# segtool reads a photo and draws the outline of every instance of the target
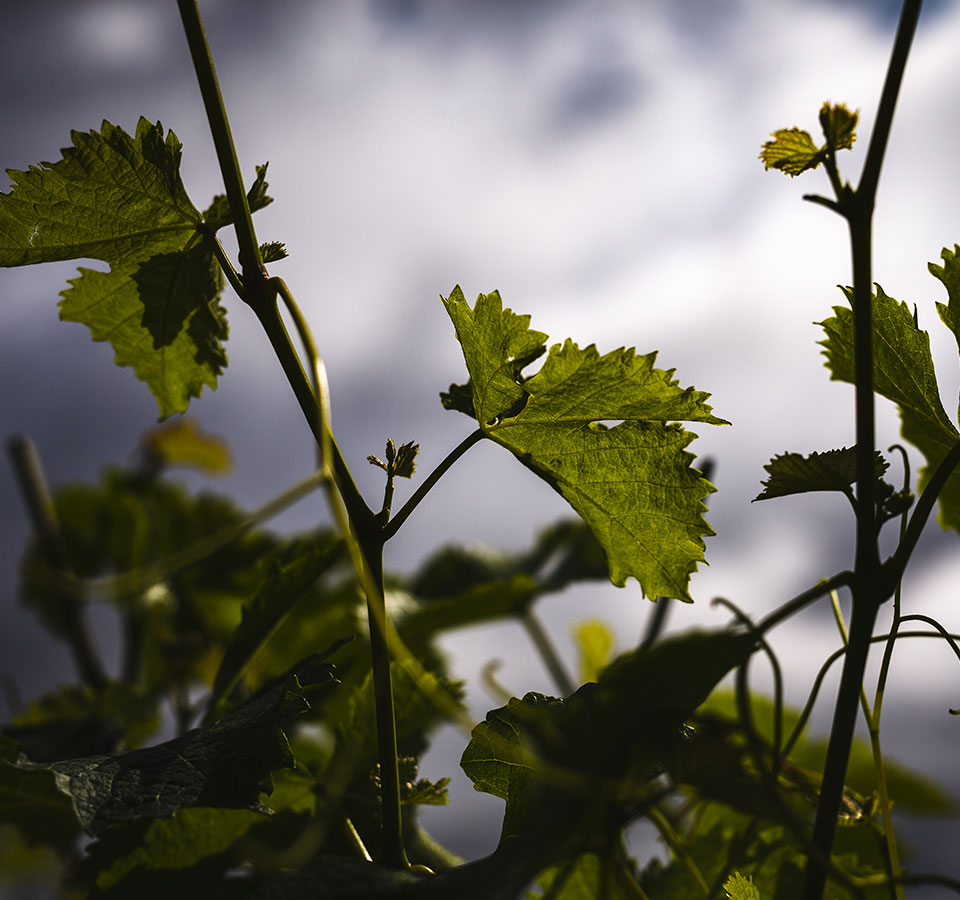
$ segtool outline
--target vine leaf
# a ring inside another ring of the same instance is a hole
[[[298,541],[278,552],[266,568],[263,578],[254,595],[243,608],[240,622],[228,640],[211,689],[210,708],[215,714],[222,699],[227,699],[234,686],[240,681],[246,664],[272,637],[307,590],[343,556],[343,542],[323,533],[318,539]]]
[[[637,785],[662,773],[662,764],[668,763],[683,724],[705,700],[720,680],[754,650],[752,637],[731,630],[696,631],[662,640],[649,649],[636,649],[620,656],[603,670],[595,684],[584,684],[566,700],[530,693],[486,714],[485,720],[474,728],[460,765],[477,790],[506,800],[501,842],[512,837],[551,844],[550,825],[566,828],[593,803],[609,802],[609,794],[602,790],[594,796],[573,782],[558,780],[557,773],[573,771],[608,784],[621,777],[635,779]],[[565,839],[555,834],[557,844]]]
[[[944,247],[941,252],[942,266],[932,263],[928,263],[928,271],[935,277],[942,282],[948,293],[948,300],[946,304],[937,301],[936,308],[941,319],[954,335],[960,348],[960,260],[957,255],[960,251],[960,245],[954,245],[953,251]]]
[[[793,177],[805,171],[816,168],[826,156],[826,152],[815,145],[810,134],[806,130],[795,128],[780,129],[772,133],[773,140],[765,142],[761,151],[760,158],[766,169],[776,168]]]
[[[901,419],[901,434],[925,454],[927,465],[921,469],[919,482],[921,491],[945,455],[960,439],[960,434],[942,406],[927,332],[919,328],[908,305],[888,296],[878,284],[873,301],[875,391],[897,405]],[[854,383],[854,325],[852,288],[842,288],[850,307],[834,307],[834,316],[820,323],[827,337],[821,343],[831,379]],[[940,495],[940,522],[943,527],[960,530],[960,475],[954,473],[949,479]],[[948,307],[941,315],[950,319],[951,313]],[[954,264],[952,258],[948,262],[952,272]]]
[[[826,146],[831,150],[846,149],[851,149],[856,139],[856,127],[858,119],[858,111],[851,112],[842,104],[833,105],[829,103],[824,103],[819,114],[819,119],[824,136],[827,142]]]
[[[263,816],[254,811],[246,809],[222,809],[198,807],[180,809],[174,817],[154,820],[133,827],[143,829],[142,836],[133,850],[129,849],[130,836],[124,831],[107,831],[99,843],[86,851],[99,861],[99,857],[104,857],[104,868],[96,875],[96,886],[101,891],[114,887],[135,870],[141,869],[151,873],[167,869],[182,870],[196,866],[206,858],[226,850],[263,820]]]
[[[141,438],[140,449],[151,464],[159,468],[179,466],[193,468],[210,475],[223,475],[230,471],[233,461],[229,446],[222,438],[202,432],[191,418],[182,418],[165,423],[150,430]]]
[[[814,452],[808,455],[791,452],[778,455],[764,466],[769,476],[763,483],[764,489],[754,500],[762,500],[814,491],[839,491],[849,495],[851,485],[856,481],[856,461],[855,448],[843,448],[824,452]],[[875,476],[880,479],[888,467],[880,452],[875,450]]]
[[[134,136],[104,120],[100,131],[72,132],[72,147],[64,148],[60,160],[8,173],[15,184],[9,193],[0,193],[0,266],[9,267],[61,260],[97,259],[109,264],[109,272],[82,267],[60,299],[60,319],[86,324],[95,340],[110,342],[118,365],[129,366],[154,394],[162,418],[184,411],[205,386],[214,389],[227,361],[223,343],[227,336],[225,313],[219,302],[223,279],[208,235],[223,221],[223,207],[214,203],[213,225],[203,225],[203,217],[187,196],[179,173],[182,146],[174,133],[141,117]],[[267,201],[262,167],[254,187],[261,206]]]
[[[816,168],[836,150],[851,148],[856,138],[857,112],[851,112],[842,104],[836,105],[824,103],[819,114],[819,119],[826,142],[818,148],[808,131],[796,127],[778,130],[772,133],[772,139],[764,144],[759,157],[764,164],[765,169],[778,169],[792,177]]]
[[[689,601],[688,579],[703,557],[703,537],[714,533],[703,518],[703,498],[715,489],[691,466],[694,456],[685,449],[696,436],[680,427],[679,421],[728,424],[712,414],[705,392],[679,388],[672,371],[654,368],[656,353],[637,355],[633,349],[617,349],[601,357],[594,345],[582,349],[570,340],[551,347],[539,372],[525,379],[517,367],[541,355],[546,335],[529,329],[529,318],[503,309],[499,294],[480,295],[472,310],[458,287],[443,302],[454,324],[470,376],[470,403],[484,435],[502,445],[560,492],[592,529],[607,555],[611,582],[622,587],[629,576],[637,579],[646,597],[667,596]],[[466,412],[461,394],[456,409]]]
[[[571,630],[578,651],[579,663],[578,669],[580,682],[584,683],[597,680],[605,666],[609,663],[615,642],[614,631],[600,619],[590,619],[576,624]]]
[[[281,726],[311,707],[295,675],[264,690],[230,715],[211,725],[197,728],[163,744],[114,756],[97,755],[36,764],[21,756],[13,760],[7,756],[0,770],[0,784],[12,783],[14,779],[52,774],[57,790],[71,802],[76,819],[87,832],[95,835],[112,824],[171,816],[183,807],[213,807],[270,812],[257,800],[269,772],[295,763]],[[335,682],[331,667],[320,673],[327,679],[316,684]]]
[[[602,896],[610,900],[624,900],[633,895],[623,887],[618,877],[620,871],[613,853],[602,856],[592,852],[582,854],[574,859],[556,864],[545,870],[537,877],[536,886],[542,893],[527,893],[527,900],[545,900],[549,897],[558,900],[591,900]]]
[[[727,893],[731,900],[762,900],[761,895],[750,876],[744,876],[738,872],[734,872],[727,880],[724,885],[724,889]]]
[[[18,741],[0,734],[0,823],[16,826],[29,844],[44,843],[65,850],[71,845],[78,831],[77,822],[69,800],[57,790],[53,773],[37,768],[25,770],[17,767]]]

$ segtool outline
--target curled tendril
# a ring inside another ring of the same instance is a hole
[[[910,621],[921,621],[934,627],[947,642],[960,660],[960,647],[954,637],[945,629],[943,625],[933,618],[922,614],[914,614],[902,617],[901,622]],[[947,711],[952,715],[960,715],[960,708],[951,708]]]
[[[761,631],[749,616],[730,600],[718,596],[712,601],[712,605],[720,605],[731,611],[736,618],[757,640],[767,656],[770,662],[774,685],[773,755],[778,769],[782,758],[781,751],[783,716],[783,686],[782,669],[775,653]]]

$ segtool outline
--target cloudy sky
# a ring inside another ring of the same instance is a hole
[[[363,490],[375,498],[383,482],[363,461],[390,437],[421,442],[421,471],[428,471],[470,430],[466,418],[440,409],[437,392],[464,376],[462,357],[438,298],[459,283],[469,299],[493,289],[553,339],[660,351],[659,363],[712,397],[731,428],[700,428],[694,451],[717,460],[707,560],[692,584],[696,605],[673,612],[673,627],[725,621],[709,600],[723,594],[759,616],[821,577],[852,565],[852,518],[842,497],[814,496],[751,505],[768,459],[777,452],[822,450],[853,443],[852,388],[829,382],[815,341],[850,272],[844,223],[799,197],[828,188],[821,172],[796,180],[763,171],[756,154],[771,130],[795,124],[813,130],[824,99],[861,110],[861,142],[842,161],[842,174],[856,182],[890,50],[897,4],[816,0],[597,0],[386,0],[346,3],[212,1],[201,3],[245,172],[269,159],[272,206],[256,216],[260,239],[284,241],[292,256],[272,268],[289,283],[312,323],[330,374],[335,432]],[[105,118],[132,131],[140,114],[174,129],[184,144],[183,181],[200,209],[222,188],[174,3],[170,2],[11,2],[4,3],[0,164],[15,169],[56,157],[72,129],[95,129]],[[122,463],[157,413],[147,391],[78,325],[57,323],[56,299],[74,265],[0,271],[0,424],[4,433],[29,432],[37,442],[51,483],[93,478],[104,463]],[[955,341],[937,322],[933,302],[944,297],[925,265],[960,238],[955,168],[960,132],[953,110],[960,74],[960,3],[927,2],[908,69],[878,199],[874,275],[889,294],[918,305],[921,325],[929,327],[946,409],[954,410],[960,378]],[[309,473],[313,454],[307,430],[253,317],[231,296],[229,366],[220,388],[194,404],[190,414],[232,443],[237,468],[219,487],[253,508]],[[496,446],[479,446],[448,474],[389,549],[394,568],[409,568],[444,539],[510,547],[567,511],[562,501]],[[959,725],[944,710],[960,704],[960,670],[945,648],[899,649],[887,703],[887,749],[943,774],[960,796],[960,780],[949,764]],[[5,468],[0,473],[0,658],[28,698],[72,673],[64,653],[41,643],[35,622],[16,608],[14,564],[28,530],[15,484]],[[448,640],[456,671],[470,679],[489,657],[504,658],[501,679],[515,692],[554,689],[517,629],[492,627]],[[599,615],[617,626],[622,650],[634,643],[650,607],[634,585],[573,590],[541,610],[564,648],[571,621]],[[906,587],[906,605],[960,630],[949,592],[960,576],[956,536],[930,530]],[[778,633],[791,699],[801,702],[820,659],[837,644],[827,615],[813,612]],[[323,513],[319,499],[309,499],[282,517],[279,527],[308,527]],[[877,444],[887,447],[899,435],[895,413],[880,405]],[[463,741],[450,736],[435,763],[451,775]],[[500,811],[460,784],[455,798],[495,817]],[[477,716],[494,703],[476,686],[470,703]],[[109,648],[112,621],[100,615],[101,642]]]

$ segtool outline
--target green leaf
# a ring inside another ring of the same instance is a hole
[[[618,349],[601,357],[594,346],[581,349],[571,341],[551,348],[541,369],[532,378],[520,380],[513,363],[541,347],[545,336],[529,330],[529,318],[503,309],[498,294],[481,295],[472,310],[458,288],[444,303],[457,331],[471,378],[473,406],[485,436],[501,444],[561,493],[591,528],[607,554],[611,581],[621,587],[634,576],[647,596],[667,596],[690,600],[686,584],[703,556],[703,537],[713,533],[703,518],[703,498],[715,489],[691,466],[694,457],[685,448],[696,437],[677,424],[680,420],[724,424],[705,403],[708,394],[678,387],[671,370],[654,369],[655,353],[639,356],[632,350]]]
[[[932,262],[928,264],[928,269],[931,274],[942,282],[948,293],[948,300],[946,304],[937,301],[936,308],[942,321],[954,335],[960,348],[960,259],[958,255],[960,251],[960,245],[955,245],[953,250],[942,248],[941,255],[943,265],[939,266]]]
[[[261,258],[264,264],[268,264],[274,262],[287,258],[289,254],[288,253],[285,246],[282,242],[268,242],[260,245]]]
[[[754,500],[763,500],[811,491],[837,491],[848,494],[851,486],[856,481],[856,448],[842,448],[823,452],[814,452],[806,456],[792,452],[776,456],[764,467],[770,476],[763,482],[765,488]],[[875,456],[875,475],[879,480],[889,466],[877,450]]]
[[[467,589],[453,597],[418,603],[414,608],[404,612],[397,622],[397,629],[407,644],[418,643],[438,633],[518,615],[530,606],[539,594],[539,588],[535,579],[528,575],[519,574],[508,578],[495,579]]]
[[[814,169],[826,158],[826,152],[814,144],[809,132],[798,128],[779,129],[771,134],[774,139],[764,144],[759,157],[764,164],[765,169],[778,169],[791,176],[796,176],[807,170]]]
[[[752,877],[748,876],[744,876],[738,872],[734,872],[724,883],[724,889],[731,900],[762,900],[761,894],[753,882]]]
[[[124,852],[116,846],[109,832],[103,840],[106,846],[99,848],[99,853],[110,860],[110,865],[97,875],[96,884],[102,891],[115,886],[135,869],[156,870],[190,868],[205,858],[225,851],[263,819],[262,814],[246,809],[220,809],[196,807],[178,809],[168,818],[152,820],[148,823],[138,844],[131,852]]]
[[[555,865],[546,870],[537,878],[536,885],[542,893],[528,893],[527,900],[546,900],[547,896],[553,900],[596,900],[600,898],[607,900],[626,900],[636,896],[635,892],[624,888],[621,881],[626,876],[623,865],[616,860],[607,856],[601,857],[594,853],[585,853],[573,859]]]
[[[640,784],[662,772],[662,764],[672,744],[681,739],[680,728],[724,676],[753,650],[753,638],[730,631],[693,631],[617,657],[601,674],[596,684],[586,684],[566,700],[530,693],[492,711],[474,729],[460,765],[478,790],[505,799],[506,805],[501,841],[514,837],[532,840],[547,833],[545,821],[582,814],[592,801],[583,781],[598,780],[608,787],[617,778]],[[557,772],[565,773],[566,780],[558,780]],[[563,783],[572,786],[569,792],[562,790]]]
[[[57,888],[64,874],[66,861],[49,845],[31,844],[26,841],[17,829],[12,826],[0,824],[0,895],[12,897],[30,896],[45,897],[57,897]],[[8,893],[5,888],[11,889]]]
[[[900,413],[903,437],[922,451],[928,463],[920,472],[921,491],[945,455],[960,439],[960,434],[945,412],[941,402],[927,333],[918,327],[908,306],[889,297],[878,284],[873,301],[874,351],[874,376],[876,392],[894,402]],[[854,330],[852,289],[844,288],[844,292],[852,307],[834,307],[834,316],[821,323],[827,336],[822,343],[831,379],[854,383]],[[951,476],[940,496],[940,522],[943,527],[960,530],[960,473]]]
[[[86,685],[64,685],[34,701],[9,724],[3,727],[3,733],[18,741],[22,752],[35,762],[48,762],[73,756],[83,756],[115,752],[120,746],[136,747],[159,729],[161,723],[157,705],[149,701],[135,686],[119,681],[110,681],[97,693]]]
[[[244,607],[240,624],[229,639],[214,681],[210,703],[215,706],[220,699],[226,698],[241,676],[244,668],[260,647],[266,644],[307,590],[320,576],[331,568],[343,555],[343,542],[325,533],[320,539],[298,541],[281,551],[267,567],[263,579],[254,596]]]
[[[202,214],[204,223],[211,229],[215,231],[233,223],[234,218],[226,195],[219,194],[214,196],[209,207]],[[256,166],[256,178],[247,193],[247,201],[252,214],[272,203],[273,199],[266,194],[268,186],[266,179],[268,163]]]
[[[536,819],[538,811],[540,783],[543,779],[541,757],[536,723],[548,724],[559,719],[565,701],[530,691],[521,701],[512,697],[507,706],[488,712],[485,719],[472,730],[470,742],[461,757],[461,767],[477,791],[490,794],[507,801],[500,841],[522,836]]]
[[[835,105],[825,102],[820,110],[819,119],[826,142],[821,148],[815,145],[809,132],[798,128],[779,129],[771,134],[773,139],[764,144],[759,157],[767,169],[778,169],[793,177],[816,168],[837,150],[851,148],[856,138],[857,112],[851,113],[843,104]]]
[[[223,475],[231,470],[233,462],[229,447],[224,439],[201,432],[193,420],[185,417],[167,422],[149,431],[142,437],[140,447],[150,463],[162,468],[176,466],[194,468],[211,475]]]
[[[97,755],[42,764],[20,759],[6,765],[8,770],[34,778],[53,776],[58,791],[71,802],[78,821],[92,835],[113,824],[169,816],[184,807],[210,807],[266,811],[257,799],[265,779],[273,769],[292,766],[294,761],[281,727],[310,707],[298,680],[292,679],[252,698],[232,714],[213,724],[192,730],[179,737],[156,746],[116,756]]]
[[[130,366],[155,396],[162,418],[186,409],[191,398],[199,396],[204,386],[214,389],[227,360],[222,343],[227,335],[226,315],[218,302],[223,279],[210,242],[199,230],[203,219],[187,195],[180,177],[181,144],[174,134],[141,118],[134,137],[106,121],[99,132],[72,132],[73,146],[63,149],[61,160],[9,173],[14,185],[9,193],[0,195],[0,266],[17,266],[59,260],[94,258],[109,264],[108,273],[81,267],[80,275],[62,295],[60,318],[88,325],[94,339],[110,341],[118,365]]]
[[[24,769],[18,764],[21,759],[16,741],[0,734],[0,823],[15,826],[28,843],[49,845],[64,850],[71,845],[79,831],[77,818],[69,799],[59,791],[53,773],[40,769]]]
[[[822,107],[819,114],[820,124],[827,142],[826,147],[832,150],[851,149],[856,139],[856,129],[859,112],[851,112],[842,104],[835,105],[825,102]]]
[[[579,678],[581,683],[596,681],[609,661],[614,645],[614,633],[608,625],[597,618],[577,623],[571,630],[578,649],[579,663]]]

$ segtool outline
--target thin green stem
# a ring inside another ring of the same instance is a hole
[[[822,900],[852,742],[868,652],[879,605],[889,597],[880,564],[877,538],[874,464],[875,442],[872,300],[872,218],[879,176],[906,62],[922,0],[905,0],[860,184],[851,195],[847,190],[837,197],[848,220],[852,250],[856,424],[856,469],[857,535],[849,645],[844,661],[813,832],[813,843],[819,852],[811,854],[806,867],[802,897],[806,900]]]
[[[403,842],[395,705],[390,667],[392,655],[388,638],[389,626],[384,600],[382,554],[384,540],[379,526],[364,503],[361,521],[350,514],[335,469],[337,459],[345,469],[329,430],[329,393],[325,368],[307,324],[287,286],[281,279],[271,279],[292,317],[309,359],[313,383],[311,393],[314,399],[312,414],[307,416],[317,440],[319,466],[328,476],[325,481],[330,506],[344,536],[356,574],[366,596],[371,646],[381,791],[381,863],[392,868],[410,868]],[[349,485],[357,491],[350,478]]]
[[[294,349],[277,307],[275,294],[271,303],[254,307],[258,316],[317,443],[322,444],[324,440],[329,440],[329,454],[334,477],[351,521],[359,531],[376,527],[374,515],[364,501],[341,454],[331,434],[324,438],[324,429],[320,428],[317,412],[317,398]],[[279,279],[268,282],[277,292],[280,288]]]
[[[960,463],[960,441],[949,450],[938,466],[923,492],[920,496],[912,513],[897,549],[892,558],[885,563],[887,571],[885,575],[887,582],[892,585],[898,584],[940,493],[951,475]]]
[[[703,897],[709,897],[710,888],[695,861],[686,846],[684,839],[675,829],[670,821],[657,806],[651,805],[647,811],[647,816],[663,838],[670,849],[692,877]]]
[[[871,199],[870,208],[875,197],[900,87],[922,6],[922,0],[904,0],[900,19],[872,134],[860,182],[855,193],[860,197]]]
[[[531,608],[527,607],[519,614],[520,621],[537,650],[562,696],[567,697],[574,693],[576,686],[567,671],[548,634],[540,621]]]
[[[843,794],[846,770],[852,744],[864,672],[877,612],[876,606],[858,605],[855,593],[850,630],[850,640],[844,658],[844,665],[834,713],[827,753],[827,757],[814,824],[813,843],[818,852],[811,854],[806,868],[803,900],[821,900],[826,883],[827,865],[831,851]]]
[[[879,732],[879,718],[870,705],[865,688],[861,682],[860,702],[865,721],[868,727],[883,826],[884,838],[887,854],[888,874],[892,877],[899,873],[901,869],[898,850],[892,821],[890,800],[887,786]],[[844,647],[848,646],[848,634],[836,591],[831,593],[832,607]],[[891,882],[891,894],[894,900],[903,900],[903,893],[901,885]],[[892,646],[896,638],[895,631],[899,623],[895,621],[895,629],[885,644],[885,649]]]
[[[258,279],[266,278],[236,151],[209,45],[207,40],[196,0],[177,0],[178,6],[216,151],[229,205],[233,216],[244,280],[248,288]]]
[[[820,597],[839,587],[848,587],[852,583],[853,573],[846,570],[822,581],[783,604],[757,624],[757,629],[761,634],[765,634],[771,629],[801,610]]]
[[[141,592],[151,585],[164,580],[186,567],[202,560],[236,540],[261,523],[269,519],[318,488],[323,480],[323,473],[315,472],[308,477],[238,521],[223,527],[179,551],[142,567],[114,575],[76,580],[86,592],[104,592],[116,598]]]
[[[783,719],[783,685],[782,668],[774,651],[756,624],[734,603],[724,598],[714,598],[713,605],[722,605],[732,612],[740,623],[746,627],[756,639],[767,656],[771,666],[774,688],[774,704],[772,728],[773,734],[773,756],[775,769],[774,774],[778,771],[783,757],[781,751]]]
[[[653,645],[663,631],[670,608],[673,605],[670,598],[658,596],[654,603],[654,607],[648,618],[644,634],[640,644],[640,649],[647,649]]]
[[[225,249],[222,244],[210,229],[208,239],[216,257],[227,280],[237,295],[242,299],[246,295],[241,277],[234,267]]]
[[[845,656],[847,650],[845,646],[829,655],[821,666],[816,676],[807,700],[797,719],[794,729],[784,745],[783,756],[788,756],[799,739],[808,721],[826,675],[833,664]],[[888,641],[892,637],[897,640],[916,637],[960,640],[960,635],[944,633],[938,634],[922,631],[900,631],[895,634],[889,633],[871,637],[871,643],[880,643]],[[960,649],[955,650],[960,658]]]
[[[479,428],[472,432],[451,451],[420,485],[414,493],[397,513],[386,525],[383,529],[384,540],[388,540],[393,537],[409,516],[439,480],[452,466],[457,460],[484,437],[484,432]]]
[[[287,285],[283,279],[275,277],[270,280],[275,287],[294,323],[311,365],[312,388],[315,400],[314,418],[311,427],[318,438],[317,442],[318,454],[318,469],[332,475],[331,460],[332,429],[329,385],[326,369],[307,322]]]
[[[377,723],[377,736],[380,767],[382,834],[380,863],[388,867],[402,869],[409,867],[403,841],[394,696],[390,668],[391,654],[388,639],[387,617],[382,589],[382,541],[375,556],[373,546],[364,545],[364,557],[370,568],[370,576],[380,586],[380,590],[367,591],[367,605],[370,634],[374,689]]]
[[[97,692],[106,686],[107,677],[93,641],[83,609],[83,602],[79,591],[75,590],[77,578],[68,560],[54,506],[36,447],[28,437],[16,434],[8,440],[8,448],[17,481],[43,554],[58,575],[62,575],[64,583],[58,591],[59,611],[64,627],[56,632],[68,645],[82,679]]]

